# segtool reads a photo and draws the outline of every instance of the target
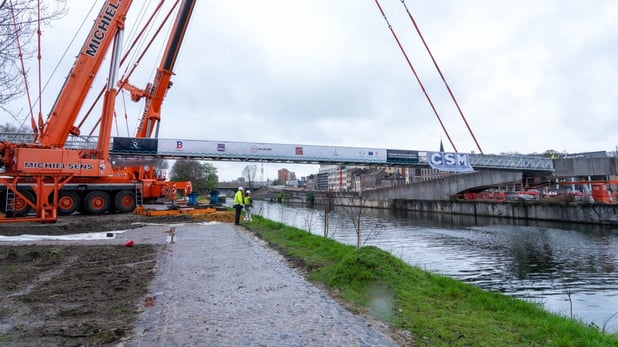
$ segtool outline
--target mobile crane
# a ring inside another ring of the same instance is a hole
[[[125,213],[133,211],[140,202],[147,199],[155,199],[177,191],[191,192],[191,182],[170,182],[156,176],[154,167],[146,168],[142,166],[118,167],[110,160],[111,134],[118,86],[131,91],[134,99],[146,98],[146,105],[135,139],[147,139],[158,135],[158,126],[162,101],[171,83],[172,70],[195,5],[195,0],[182,0],[161,62],[154,81],[143,90],[129,84],[126,78],[116,84],[125,20],[133,0],[106,0],[104,3],[44,124],[40,120],[38,125],[33,122],[34,142],[27,143],[0,142],[0,213],[0,223],[28,221],[53,222],[57,220],[58,215],[68,215],[78,211],[86,214]],[[104,91],[102,111],[98,124],[99,132],[95,148],[71,148],[67,144],[70,135],[79,136],[80,128],[74,124],[105,57],[109,51],[111,57],[109,73]]]

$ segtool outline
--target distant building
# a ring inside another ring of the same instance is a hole
[[[413,173],[411,182],[420,182],[433,180],[445,177],[452,175],[452,173],[438,170],[431,168],[414,168],[410,169]]]
[[[351,189],[349,183],[350,179],[349,175],[348,168],[353,169],[353,167],[349,167],[345,165],[321,165],[319,171],[318,176],[321,174],[327,174],[327,190],[332,191],[347,191]]]
[[[319,172],[316,176],[316,190],[328,191],[328,172]]]
[[[277,178],[280,183],[283,183],[289,181],[295,181],[296,177],[295,172],[290,171],[285,168],[281,168],[283,169],[278,170],[278,174]]]
[[[316,178],[315,190],[344,191],[350,191],[357,192],[368,190],[393,187],[411,183],[432,180],[448,176],[452,173],[445,172],[430,168],[411,168],[384,166],[370,166],[330,165],[321,165]]]
[[[319,190],[318,185],[318,178],[316,174],[312,174],[308,176],[307,176],[305,180],[305,188],[308,190]]]

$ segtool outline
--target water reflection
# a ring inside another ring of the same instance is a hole
[[[575,317],[587,323],[592,323],[611,332],[618,332],[618,317],[611,318],[618,310],[618,228],[612,227],[530,221],[517,221],[495,218],[475,218],[471,216],[380,210],[367,210],[362,213],[361,228],[365,234],[368,230],[380,230],[379,234],[368,239],[365,243],[380,247],[412,265],[418,266],[426,270],[450,276],[489,290],[494,290],[542,304],[547,310],[570,317],[571,308]],[[322,236],[326,232],[341,243],[356,244],[356,233],[348,215],[338,207],[328,215],[328,222],[325,229],[325,215],[322,209],[257,202],[255,211],[266,218],[294,226]]]

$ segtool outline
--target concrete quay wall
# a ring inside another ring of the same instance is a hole
[[[618,225],[618,205],[586,204],[560,204],[525,202],[483,202],[461,201],[437,201],[396,199],[392,201],[391,208],[400,210],[421,211],[426,212],[469,215],[480,216],[538,220],[579,223]]]
[[[315,204],[322,205],[327,202],[333,205],[352,206],[362,206],[368,208],[376,208],[415,211],[433,213],[456,214],[487,217],[538,220],[562,222],[610,225],[618,225],[618,205],[593,204],[585,203],[554,203],[529,201],[515,202],[502,202],[450,200],[384,199],[374,199],[360,198],[356,195],[349,193],[338,193],[327,197],[321,194],[316,194]],[[307,203],[305,191],[288,195],[285,202],[303,204]]]

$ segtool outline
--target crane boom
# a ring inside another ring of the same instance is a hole
[[[63,147],[70,134],[79,135],[79,128],[75,127],[74,123],[109,48],[118,32],[124,29],[126,15],[133,0],[107,0],[102,7],[89,34],[86,39],[74,64],[51,110],[39,139],[40,145],[54,147]]]
[[[141,98],[145,99],[144,110],[139,122],[135,137],[140,138],[157,138],[161,116],[161,106],[165,96],[172,84],[171,80],[174,66],[196,2],[195,0],[183,0],[179,8],[162,57],[153,82],[147,84],[145,88],[141,89],[129,83],[127,77],[117,83],[120,87],[129,91],[132,96],[132,100],[138,102]],[[125,167],[125,171],[131,173],[136,178],[143,182],[145,191],[150,190],[150,195],[158,195],[167,190],[165,181],[157,176],[156,172],[152,166],[146,171],[143,166],[137,167]],[[191,181],[177,182],[175,188],[184,190],[186,194],[192,190]]]
[[[172,84],[171,79],[175,63],[195,5],[195,0],[183,1],[177,15],[162,58],[153,83],[147,85],[145,89],[140,89],[128,83],[126,80],[118,84],[132,93],[133,100],[137,101],[142,98],[146,98],[143,115],[140,119],[136,135],[136,137],[143,138],[148,138],[153,137],[158,137],[158,133],[161,111],[161,106],[166,93]]]

